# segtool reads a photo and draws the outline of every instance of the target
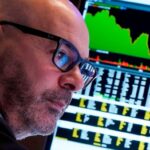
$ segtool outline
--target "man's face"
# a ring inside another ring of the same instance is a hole
[[[18,131],[18,126],[17,130],[19,136],[22,132],[22,129],[31,132],[32,135],[40,134],[44,135],[49,134],[53,131],[57,120],[61,117],[65,109],[71,101],[72,91],[68,88],[64,88],[59,85],[60,72],[56,69],[53,70],[50,66],[51,62],[51,54],[45,52],[45,56],[43,59],[47,59],[47,63],[42,63],[42,58],[40,59],[40,54],[38,59],[35,55],[29,55],[24,51],[24,57],[19,57],[22,59],[16,60],[17,55],[8,50],[4,54],[1,58],[1,67],[0,71],[2,76],[0,76],[4,90],[3,98],[5,102],[5,106],[9,114],[15,111],[19,114],[20,120],[23,124]],[[26,57],[32,57],[31,61]],[[10,124],[10,126],[14,126]],[[8,116],[9,117],[12,115]]]
[[[8,121],[10,125],[13,129],[16,134],[17,138],[23,138],[30,135],[38,135],[36,134],[45,135],[50,134],[54,129],[56,122],[62,115],[64,111],[69,104],[72,96],[72,92],[81,89],[83,86],[82,76],[78,67],[78,65],[68,72],[64,73],[57,69],[52,62],[52,58],[54,50],[52,44],[53,46],[53,41],[23,33],[17,29],[11,26],[7,26],[3,29],[5,30],[5,35],[7,38],[7,46],[4,53],[1,57],[1,61],[0,72],[1,72],[0,79],[2,82],[4,94],[3,95],[6,116]],[[55,23],[55,27],[53,30],[53,34],[55,33],[60,36],[65,38],[74,44],[77,48],[83,50],[79,52],[82,58],[88,58],[88,40],[87,36],[88,36],[86,29],[79,25],[73,29],[71,25],[67,25],[60,21]],[[82,29],[82,35],[80,32]]]

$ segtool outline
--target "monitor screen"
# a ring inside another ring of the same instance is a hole
[[[150,17],[150,5],[144,1],[132,0],[132,7],[127,0],[119,1],[111,0],[103,2],[99,0],[87,0],[82,3],[83,8],[81,8],[84,19],[89,31],[90,39],[90,61],[98,68],[98,77],[85,89],[73,94],[73,99],[62,118],[58,122],[56,129],[53,135],[49,136],[47,141],[45,150],[101,150],[131,150],[135,149],[140,150],[150,150],[150,70],[150,25],[149,21]]]

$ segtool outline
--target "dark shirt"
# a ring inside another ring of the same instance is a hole
[[[0,150],[25,150],[22,146],[18,144],[14,135],[10,128],[2,117],[0,113]]]

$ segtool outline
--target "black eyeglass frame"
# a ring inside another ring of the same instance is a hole
[[[84,63],[88,63],[94,68],[95,72],[94,76],[93,74],[93,79],[95,79],[97,72],[96,68],[91,64],[93,63],[89,63],[91,62],[87,60],[82,58],[81,57],[77,49],[72,43],[67,40],[63,38],[46,32],[30,27],[16,23],[4,20],[2,20],[1,22],[0,20],[0,25],[10,25],[15,27],[20,30],[24,33],[30,34],[36,36],[51,40],[55,41],[57,42],[57,46],[56,49],[53,54],[52,60],[56,67],[63,72],[66,72],[70,70],[76,65],[79,64],[77,65]],[[57,52],[59,48],[62,44],[66,44],[69,45],[70,50],[74,51],[77,55],[77,60],[73,63],[70,65],[69,66],[66,70],[62,70],[61,68],[56,65],[54,59]]]

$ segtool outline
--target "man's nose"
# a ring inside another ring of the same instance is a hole
[[[63,74],[62,75],[59,80],[59,85],[63,88],[67,89],[68,90],[74,91],[78,91],[84,87],[84,83],[82,75],[78,66],[75,66],[73,69],[68,72],[67,72]]]

